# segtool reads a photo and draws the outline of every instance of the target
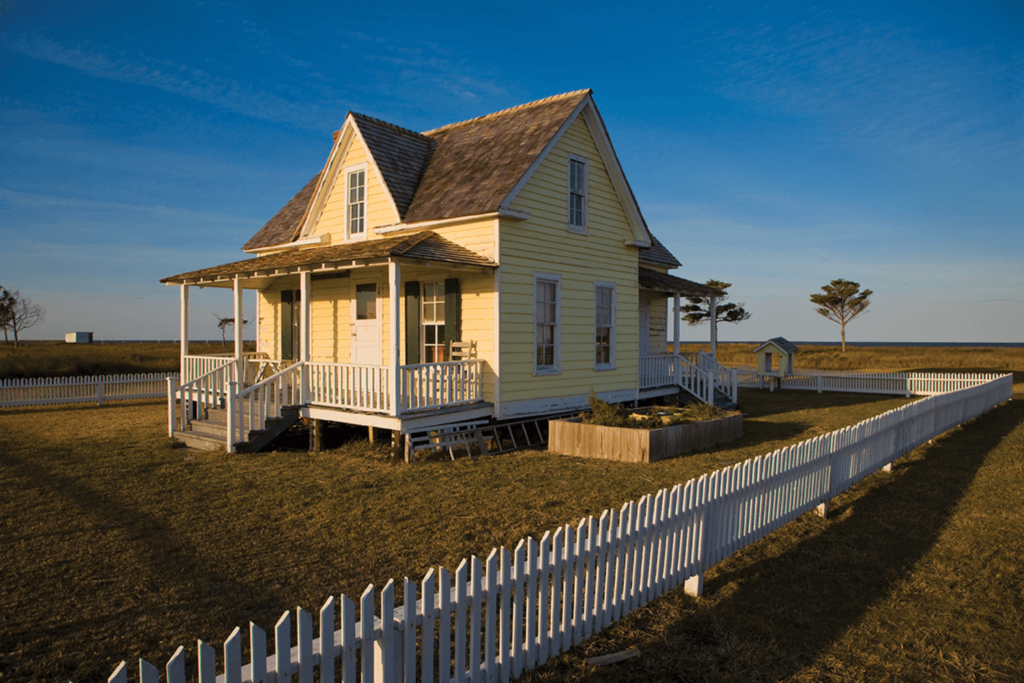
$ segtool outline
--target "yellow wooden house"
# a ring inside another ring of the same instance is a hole
[[[681,264],[648,230],[589,90],[559,95],[421,133],[351,112],[334,138],[323,168],[242,248],[253,257],[162,279],[181,290],[182,385],[170,387],[169,432],[184,437],[207,433],[229,448],[258,448],[282,426],[300,417],[363,425],[405,435],[457,431],[459,427],[500,424],[580,409],[591,391],[612,402],[628,402],[686,391],[710,403],[718,392],[735,397],[735,377],[708,355],[686,356],[668,351],[668,298],[674,302],[675,339],[678,335],[679,296],[719,296],[723,293],[668,273]],[[193,286],[233,289],[237,320],[244,288],[259,291],[257,353],[242,353],[241,326],[235,326],[236,352],[229,357],[190,355],[188,349],[188,293]],[[210,416],[222,407],[222,427]]]

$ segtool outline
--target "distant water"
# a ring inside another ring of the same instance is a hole
[[[1024,348],[1024,342],[1013,343],[1009,342],[853,342],[849,341],[845,344],[849,347],[940,347],[946,348],[961,347],[988,347],[1011,348]],[[840,342],[834,341],[795,341],[796,346],[841,346]],[[736,344],[759,345],[767,340],[760,340],[756,341],[719,341],[718,344]],[[698,340],[696,341],[681,341],[682,344],[709,344],[708,340]]]

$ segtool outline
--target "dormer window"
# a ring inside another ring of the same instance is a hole
[[[568,227],[569,231],[581,234],[587,234],[588,212],[588,163],[586,159],[570,154],[569,159],[568,180]]]
[[[365,235],[365,205],[366,173],[365,168],[348,172],[347,177],[347,199],[348,231],[350,237],[360,237]]]

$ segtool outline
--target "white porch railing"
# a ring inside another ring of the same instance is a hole
[[[471,360],[399,366],[399,398],[396,405],[392,399],[393,387],[390,368],[385,366],[316,362],[306,363],[309,378],[309,403],[316,405],[388,414],[395,406],[399,415],[414,410],[472,403],[482,400],[482,360]]]
[[[733,372],[709,359],[703,362],[698,354],[667,354],[641,357],[639,361],[639,378],[640,388],[644,389],[675,385],[683,388],[706,403],[713,405],[716,387],[724,393],[728,394],[734,403],[737,399],[737,383]]]
[[[400,392],[399,412],[419,409],[471,403],[482,399],[482,361],[475,359],[470,360],[400,366],[399,370]]]
[[[698,351],[696,365],[706,372],[711,373],[714,379],[716,389],[729,396],[730,400],[735,404],[738,400],[738,373],[736,369],[727,367],[717,362],[714,356]]]
[[[265,429],[267,420],[282,417],[282,408],[301,405],[301,373],[303,369],[303,362],[289,366],[247,388],[243,389],[236,394],[237,386],[234,381],[229,384],[227,407],[227,450],[233,453],[236,444],[247,440],[248,431]]]
[[[228,384],[235,381],[236,366],[232,358],[221,358],[221,364],[204,374],[179,386],[175,378],[168,379],[168,434],[172,437],[177,424],[182,431],[187,427],[194,405],[198,411],[202,407],[220,407],[226,404],[229,389]]]
[[[182,357],[181,368],[181,381],[183,385],[187,384],[200,377],[206,375],[234,359],[233,354],[227,353],[225,354],[189,355]]]
[[[389,413],[391,406],[390,367],[384,366],[318,362],[310,362],[306,364],[309,380],[310,404],[372,412]]]

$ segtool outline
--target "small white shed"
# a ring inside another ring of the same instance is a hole
[[[796,345],[781,337],[777,337],[769,340],[757,347],[754,351],[757,356],[758,375],[762,378],[782,378],[792,374],[794,367],[794,356],[798,349]]]
[[[93,332],[74,332],[65,334],[65,343],[74,343],[89,344],[93,343]]]

